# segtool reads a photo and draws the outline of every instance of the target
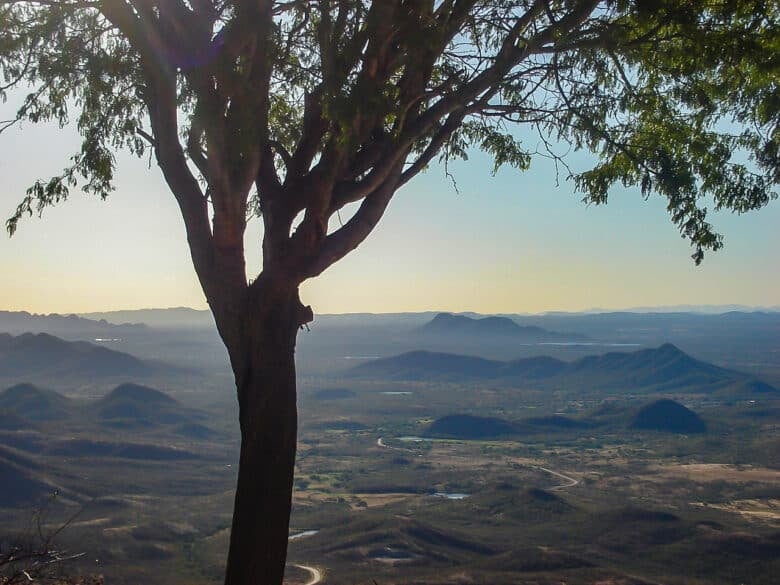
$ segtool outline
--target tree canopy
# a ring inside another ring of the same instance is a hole
[[[314,276],[357,245],[377,221],[393,192],[438,157],[463,157],[475,146],[492,153],[496,164],[526,169],[533,155],[514,135],[515,124],[530,124],[544,136],[599,153],[598,165],[572,177],[585,200],[603,204],[612,185],[639,186],[646,196],[655,191],[667,198],[670,216],[693,245],[697,263],[705,250],[721,247],[721,238],[707,220],[706,204],[742,212],[766,205],[779,178],[778,4],[760,1],[541,1],[413,0],[393,2],[329,1],[35,0],[3,2],[0,12],[0,63],[5,86],[28,85],[30,92],[13,120],[75,122],[84,142],[60,175],[36,181],[7,225],[13,233],[21,216],[62,200],[79,181],[87,192],[106,197],[113,188],[115,148],[127,148],[139,155],[152,145],[161,167],[208,256],[208,240],[234,239],[250,213],[264,215],[268,238],[288,238],[291,220],[302,210],[307,215],[286,248],[308,258],[297,279]],[[327,219],[351,202],[361,202],[360,210],[342,229],[327,235]],[[205,214],[213,207],[213,226]]]

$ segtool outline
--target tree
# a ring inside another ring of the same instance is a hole
[[[299,300],[298,288],[357,247],[376,226],[395,192],[438,158],[466,157],[471,147],[490,152],[497,167],[527,168],[533,156],[511,132],[516,125],[532,126],[544,140],[563,141],[600,155],[593,169],[571,176],[586,202],[605,203],[612,185],[638,186],[646,197],[655,192],[666,198],[671,218],[693,245],[695,262],[723,242],[707,219],[706,204],[740,213],[766,206],[780,177],[780,117],[778,4],[759,0],[4,0],[0,5],[0,64],[6,89],[27,84],[30,92],[12,121],[69,123],[72,110],[83,144],[60,175],[34,183],[6,226],[13,234],[21,218],[66,199],[74,186],[104,198],[113,190],[114,150],[123,147],[140,156],[150,147],[182,213],[193,263],[229,355],[237,386],[242,442],[226,582],[235,585],[282,582],[296,447],[295,339],[298,329],[314,316]],[[243,232],[252,213],[264,222],[262,273],[248,281],[245,269]],[[342,225],[332,230],[330,219],[352,203],[357,211]]]

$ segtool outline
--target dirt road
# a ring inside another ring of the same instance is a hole
[[[563,484],[550,488],[551,491],[555,490],[559,490],[575,486],[579,483],[579,480],[547,468],[539,466],[530,466],[555,476],[569,483]]]
[[[305,585],[316,585],[323,580],[323,573],[319,568],[311,566],[298,564],[293,566],[308,572],[312,577],[307,581]]]

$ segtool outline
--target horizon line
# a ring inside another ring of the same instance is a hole
[[[564,309],[553,309],[536,312],[482,312],[468,309],[460,310],[425,309],[402,311],[363,311],[332,313],[315,313],[315,316],[325,317],[371,315],[420,315],[433,313],[468,314],[491,316],[503,316],[508,315],[531,316],[624,313],[686,313],[718,315],[733,312],[780,312],[780,305],[747,305],[736,303],[710,304],[694,305],[690,304],[668,305],[652,305],[610,308],[598,307],[578,310]],[[211,313],[209,308],[201,309],[181,305],[168,307],[148,307],[82,311],[74,312],[36,312],[24,309],[8,309],[0,308],[0,312],[17,313],[26,313],[32,316],[42,316],[83,317],[88,315],[138,312],[149,311],[169,311],[184,310],[199,313]]]

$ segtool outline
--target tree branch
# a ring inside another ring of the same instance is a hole
[[[340,228],[326,237],[316,257],[307,267],[304,274],[306,278],[317,276],[330,266],[342,258],[364,241],[378,223],[397,188],[399,178],[403,163],[398,161],[388,174],[387,180],[364,199],[356,213]]]

